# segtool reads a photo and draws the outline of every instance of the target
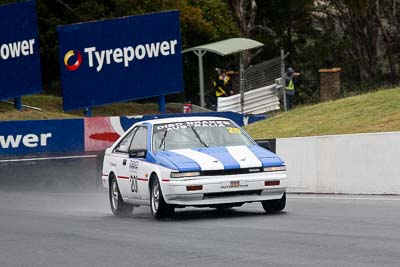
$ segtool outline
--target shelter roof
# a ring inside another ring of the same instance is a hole
[[[243,38],[232,38],[225,40],[207,44],[190,48],[183,50],[183,53],[202,50],[212,52],[224,56],[244,51],[264,46],[263,44],[257,41],[251,39]]]

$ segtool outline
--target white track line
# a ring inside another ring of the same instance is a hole
[[[368,196],[362,197],[364,196],[352,196],[334,195],[330,196],[316,195],[296,195],[288,194],[288,197],[292,199],[318,199],[339,200],[365,200],[386,201],[400,201],[400,196],[395,196],[391,195],[385,196],[384,195]]]
[[[0,163],[12,162],[16,162],[33,161],[37,161],[50,160],[67,159],[86,158],[94,158],[98,156],[96,155],[84,155],[80,156],[69,156],[51,157],[33,158],[28,158],[14,159],[0,160]]]

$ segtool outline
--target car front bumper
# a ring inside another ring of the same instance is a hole
[[[166,202],[169,204],[185,206],[208,206],[240,203],[262,201],[266,200],[281,199],[286,190],[287,184],[287,175],[285,171],[279,171],[277,172],[265,172],[246,174],[215,176],[201,176],[189,178],[178,178],[167,180],[163,180],[161,183],[163,194]],[[197,187],[198,190],[188,190],[188,187]]]

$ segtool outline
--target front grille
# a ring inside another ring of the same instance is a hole
[[[225,170],[227,169],[221,170],[214,170],[202,171],[201,170],[200,175],[205,176],[214,176],[227,175],[246,174],[253,173],[257,173],[262,171],[262,168],[243,168],[241,169],[237,169]]]
[[[248,190],[246,191],[240,191],[226,192],[212,193],[208,193],[204,194],[204,199],[218,198],[223,197],[241,196],[248,195],[260,195],[262,190]]]

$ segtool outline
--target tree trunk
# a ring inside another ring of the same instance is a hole
[[[257,5],[256,0],[229,0],[229,2],[234,14],[238,25],[243,36],[250,39],[254,37],[254,33],[258,30],[259,31],[265,32],[271,35],[275,35],[274,31],[268,27],[264,25],[256,25],[255,21],[257,13]],[[255,51],[246,51],[244,54],[244,64],[246,68],[249,65],[252,59],[257,52]]]

